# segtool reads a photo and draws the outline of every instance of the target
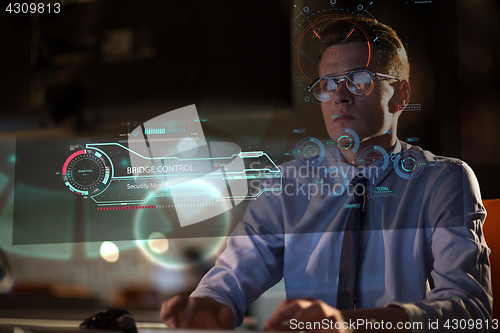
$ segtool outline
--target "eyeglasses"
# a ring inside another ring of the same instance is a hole
[[[355,95],[364,95],[371,91],[373,87],[373,82],[376,77],[379,80],[395,79],[399,81],[401,80],[399,78],[379,73],[374,73],[367,70],[357,70],[344,74],[324,75],[324,76],[315,80],[309,85],[308,90],[313,93],[318,100],[322,102],[332,100],[336,92],[338,84],[343,81],[344,81],[349,91]]]

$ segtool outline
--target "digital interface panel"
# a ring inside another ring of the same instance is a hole
[[[73,205],[83,200],[84,207],[94,207],[97,219],[92,218],[88,223],[98,228],[108,229],[103,224],[110,224],[118,210],[130,221],[137,218],[125,211],[141,209],[162,209],[169,212],[170,228],[184,227],[211,219],[230,210],[245,200],[255,199],[267,191],[281,191],[281,171],[265,151],[241,151],[238,145],[224,142],[206,142],[200,120],[195,106],[191,105],[156,117],[130,131],[128,139],[120,142],[93,142],[77,144],[73,143],[64,145],[71,140],[19,140],[17,146],[17,159],[16,168],[18,175],[15,188],[14,225],[14,240],[23,243],[57,243],[74,241],[72,221],[62,214],[59,222],[53,219],[54,227],[67,233],[46,233],[46,238],[37,233],[25,232],[35,224],[46,230],[44,225],[36,222],[52,219],[53,211],[37,211],[36,216],[25,213],[41,203],[38,191],[48,185],[56,189],[64,187],[67,194],[60,193]],[[87,234],[84,241],[96,241],[104,238],[119,239],[139,239],[129,224],[116,229],[114,236],[99,232]],[[33,160],[42,159],[47,162],[47,149],[52,152],[60,150],[58,156],[38,167],[38,176],[43,169],[46,173],[44,177],[35,177],[27,171],[31,169]],[[217,225],[212,232],[190,233],[169,230],[169,237],[206,236],[224,236],[227,230],[222,234]],[[259,188],[257,184],[263,179],[277,179],[278,185],[271,188]],[[202,230],[212,228],[213,224],[196,227]],[[53,183],[58,177],[59,184]],[[64,153],[68,156],[61,159]],[[51,180],[47,183],[49,174]]]

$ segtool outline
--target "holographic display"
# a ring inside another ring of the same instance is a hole
[[[90,143],[85,145],[85,149],[80,149],[69,156],[63,166],[62,175],[66,185],[77,194],[88,196],[97,204],[99,210],[109,210],[143,208],[163,208],[172,206],[176,208],[181,226],[193,224],[223,213],[245,200],[260,196],[265,191],[279,191],[281,188],[262,189],[256,192],[249,191],[248,181],[265,178],[281,178],[281,172],[264,151],[241,152],[237,145],[223,142],[206,143],[195,106],[191,105],[159,116],[134,129],[129,137],[127,146],[119,143]],[[195,218],[192,212],[194,207],[204,207],[203,212]],[[152,205],[152,198],[169,197],[173,203],[156,200]],[[270,165],[270,167],[254,168],[254,165]],[[229,201],[229,207],[218,203]]]
[[[111,207],[122,209],[127,206],[148,205],[153,197],[169,196],[174,198],[178,196],[206,196],[214,200],[232,200],[235,205],[243,200],[261,195],[262,191],[250,192],[246,180],[269,178],[281,178],[280,170],[264,151],[236,152],[239,148],[230,143],[210,143],[211,157],[201,157],[181,158],[173,156],[157,157],[147,157],[118,143],[90,143],[69,156],[62,167],[62,176],[65,185],[76,194],[91,198],[101,210]],[[214,156],[223,150],[231,156]],[[252,168],[252,165],[272,165],[272,167]],[[135,166],[131,166],[131,159],[135,162]],[[121,168],[114,167],[121,162]],[[134,191],[132,195],[126,191]]]
[[[140,125],[129,132],[128,140],[111,141],[85,139],[86,143],[75,143],[72,138],[41,140],[20,139],[17,146],[16,178],[14,214],[14,244],[55,243],[78,241],[95,241],[103,239],[120,240],[140,239],[154,232],[162,232],[170,238],[225,236],[231,230],[227,224],[236,222],[225,216],[217,217],[230,211],[242,202],[254,199],[266,192],[281,190],[281,171],[267,153],[261,150],[242,151],[237,144],[226,142],[206,142],[195,105],[164,113]],[[154,219],[152,228],[148,223],[147,232],[133,227],[134,223],[144,226],[144,222],[136,222],[143,213],[132,211],[159,209],[168,221],[168,227],[164,226],[164,218]],[[78,232],[83,227],[76,227],[70,215],[81,206],[85,207],[85,218],[75,224],[85,225],[83,235]],[[275,179],[277,186],[260,188],[256,185],[263,179]],[[39,173],[35,177],[31,171],[33,159],[43,161],[38,167]],[[205,221],[206,225],[195,228],[179,229]],[[58,206],[59,216],[53,217],[53,208]],[[43,195],[50,189],[52,196]],[[47,227],[58,232],[48,232]],[[57,202],[49,203],[58,196]],[[32,207],[38,207],[35,214]]]

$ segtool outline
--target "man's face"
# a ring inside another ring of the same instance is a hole
[[[381,81],[375,79],[372,90],[364,95],[359,96],[355,95],[348,90],[344,82],[338,83],[336,94],[330,101],[322,102],[321,106],[327,130],[330,136],[337,130],[341,128],[350,128],[357,133],[361,141],[374,138],[395,130],[397,119],[394,119],[394,111],[397,106],[391,99],[394,93],[394,89],[387,80]],[[366,69],[369,54],[366,45],[355,42],[345,44],[335,45],[325,51],[320,63],[319,75],[341,74],[355,70]],[[331,51],[334,47],[335,51]]]

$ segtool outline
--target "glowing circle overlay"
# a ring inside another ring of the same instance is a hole
[[[359,148],[360,142],[359,137],[355,131],[351,129],[347,128],[342,128],[337,130],[331,135],[330,140],[336,143],[330,146],[331,151],[337,156],[341,157],[342,156],[346,157],[350,156],[355,153],[356,153]],[[349,141],[349,147],[340,147],[338,142],[345,142],[347,138]]]
[[[179,230],[177,213],[175,208],[140,209],[137,210],[134,222],[134,236],[137,240],[136,243],[144,255],[150,260],[158,265],[170,268],[183,268],[197,264],[219,253],[223,248],[226,242],[226,236],[214,237],[204,237],[201,231],[190,237],[179,238],[169,237],[174,231]],[[224,235],[228,233],[230,218],[230,212],[214,217],[221,221],[216,227],[221,229],[217,234]],[[164,251],[160,251],[151,244],[154,239],[159,239],[168,242],[168,247]],[[161,204],[161,198],[154,197],[148,201],[148,204],[155,205]],[[231,205],[230,201],[218,203]],[[198,208],[198,213],[203,213],[203,208]]]
[[[317,153],[317,149],[313,146],[309,145],[310,146],[305,147],[304,154],[305,157],[306,155],[306,158],[312,158],[316,156],[318,152]]]
[[[296,146],[294,150],[300,150],[300,153],[296,154],[296,160],[303,165],[309,166],[313,166],[319,164],[323,159],[325,155],[325,148],[322,142],[316,138],[312,137],[308,137],[299,141]]]
[[[370,154],[374,153],[380,154],[384,161],[381,167],[378,167],[378,171],[377,174],[379,174],[384,171],[388,167],[389,163],[389,157],[387,151],[383,148],[379,146],[375,145],[374,145],[366,147],[360,154],[359,158],[365,160],[370,159],[375,159],[372,162],[376,162],[375,158],[368,156]],[[361,164],[360,165],[367,169],[371,166],[367,165],[364,161],[359,163]]]
[[[102,192],[108,187],[110,183],[109,179],[113,176],[113,169],[110,165],[109,159],[103,152],[91,149],[87,149],[78,151],[69,156],[64,163],[62,170],[63,179],[65,183],[74,193],[82,195],[89,195],[94,196]]]
[[[318,178],[322,182],[321,189],[323,194],[331,196],[337,196],[342,194],[347,188],[349,182],[347,176],[344,171],[340,168],[336,167],[331,167],[321,172]],[[336,180],[340,178],[342,179],[342,184],[338,190],[334,191],[330,189],[335,188],[338,183]],[[340,176],[338,177],[328,178],[328,175],[335,173]],[[327,183],[329,185],[323,185]]]
[[[361,25],[354,20],[348,19],[345,15],[337,14],[328,14],[317,18],[310,23],[303,31],[297,40],[296,47],[296,62],[302,77],[306,79],[311,84],[316,77],[309,77],[308,77],[302,66],[300,62],[301,48],[301,44],[304,37],[310,32],[318,25],[324,22],[334,20],[340,20],[345,21],[350,23],[364,34],[367,42],[368,54],[368,59],[365,68],[369,68],[370,62],[371,62],[372,48],[370,39],[367,33],[361,26]],[[316,72],[312,71],[315,76],[318,74]],[[310,61],[310,59],[307,60]]]
[[[422,156],[418,152],[407,150],[408,151],[403,151],[396,155],[396,157],[394,160],[394,168],[396,172],[401,178],[406,179],[412,179],[418,177],[422,172],[425,167],[419,164],[425,161]]]

